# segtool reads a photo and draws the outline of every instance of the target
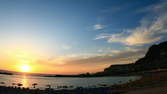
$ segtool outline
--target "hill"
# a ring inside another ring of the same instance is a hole
[[[145,56],[142,58],[138,60],[134,63],[126,64],[114,65],[109,66],[111,67],[105,68],[103,72],[96,73],[95,75],[112,75],[125,74],[130,73],[147,71],[156,70],[166,70],[167,68],[167,41],[162,43],[161,43],[157,45],[152,45],[149,49]]]

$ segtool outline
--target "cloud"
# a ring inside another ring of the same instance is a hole
[[[93,27],[94,30],[100,30],[104,28],[105,27],[100,24],[95,24]]]
[[[140,13],[143,12],[159,13],[164,13],[162,12],[166,11],[167,6],[167,2],[166,1],[162,1],[162,2],[155,4],[153,4],[147,7],[143,8],[137,11]]]
[[[135,54],[139,53],[139,55],[141,51],[142,53],[140,54],[144,54],[147,50],[147,48],[134,48],[130,47],[126,47],[122,50],[117,50],[113,49],[115,50],[111,49],[107,48],[109,49],[103,49],[98,52],[104,53],[102,52],[111,54],[111,56],[119,56],[125,54],[130,55],[130,54],[134,53]],[[125,55],[125,56],[126,56],[127,55]]]
[[[72,73],[84,73],[89,72],[93,73],[96,72],[103,71],[103,69],[111,65],[118,64],[123,64],[132,63],[136,61],[138,59],[142,57],[143,57],[147,50],[148,49],[137,48],[127,47],[122,50],[108,49],[110,48],[105,49],[101,49],[100,52],[92,54],[93,53],[83,54],[72,54],[63,56],[59,56],[47,59],[40,60],[37,62],[35,63],[42,65],[40,66],[45,66],[56,71],[61,74],[63,73],[67,74],[66,73],[74,74]]]
[[[126,30],[120,33],[112,34],[101,34],[96,36],[96,39],[107,39],[107,42],[112,43],[121,43],[126,45],[137,46],[152,43],[159,41],[163,39],[165,33],[167,33],[167,26],[166,28],[167,22],[167,11],[163,9],[166,8],[167,10],[167,3],[165,2],[153,6],[153,5],[147,9],[150,12],[154,13],[154,16],[151,16],[143,18],[140,22],[141,22],[140,26],[139,26],[134,29],[132,29]],[[151,19],[150,19],[151,17],[153,18]]]
[[[62,67],[67,66],[76,66],[78,67],[95,66],[91,68],[93,69],[88,71],[92,71],[95,67],[100,69],[98,70],[100,70],[112,64],[119,64],[132,63],[136,60],[142,57],[143,57],[147,50],[148,49],[131,48],[125,48],[125,49],[121,51],[119,50],[114,50],[110,49],[110,53],[105,54],[82,54],[70,55],[57,57],[53,58],[43,61],[44,62],[51,65],[52,66],[64,66]],[[105,49],[103,50],[104,52],[105,53]],[[109,49],[106,50],[109,51]],[[100,67],[103,66],[103,68]],[[96,67],[97,66],[99,67]]]

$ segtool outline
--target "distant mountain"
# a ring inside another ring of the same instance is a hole
[[[4,70],[0,70],[0,74],[11,75],[13,75],[13,72],[11,71]]]
[[[9,75],[22,75],[23,74],[35,76],[44,76],[49,74],[34,73],[25,73],[13,71],[5,70],[1,70],[0,68],[0,74]]]
[[[113,75],[124,74],[132,72],[139,72],[146,71],[163,69],[167,69],[167,41],[162,43],[161,43],[157,45],[152,45],[149,49],[145,56],[142,58],[138,60],[134,63],[128,64],[112,65],[109,67],[103,70],[105,71],[97,73],[95,75],[99,76],[102,75]]]

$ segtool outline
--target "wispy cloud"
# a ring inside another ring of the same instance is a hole
[[[166,28],[167,22],[167,5],[166,7],[167,3],[166,2],[162,2],[162,3],[150,6],[149,6],[147,10],[152,13],[154,13],[154,16],[149,16],[153,18],[151,19],[146,17],[141,20],[140,22],[141,22],[140,26],[139,26],[134,29],[132,29],[126,30],[120,33],[112,34],[101,34],[96,36],[96,39],[108,39],[106,40],[110,43],[121,43],[127,45],[135,46],[147,44],[152,43],[159,41],[164,38],[164,33],[167,33],[167,26]]]
[[[117,50],[108,49],[107,50],[103,49],[104,53],[96,54],[77,54],[62,56],[52,58],[47,60],[43,60],[39,61],[40,63],[48,66],[54,66],[56,69],[63,68],[61,67],[66,68],[75,69],[75,72],[78,71],[82,70],[83,74],[85,72],[94,72],[101,71],[105,68],[111,65],[112,64],[119,64],[132,63],[136,61],[139,58],[143,57],[147,50],[148,49],[132,48],[126,48],[121,51]],[[109,51],[110,50],[110,53],[106,53],[105,51]]]
[[[104,28],[104,26],[100,24],[95,24],[94,26],[93,24],[93,29],[96,30],[100,30]]]
[[[164,13],[162,12],[166,11],[167,6],[167,2],[165,0],[161,2],[156,4],[153,4],[149,6],[138,10],[139,14],[141,12],[145,12],[158,13]]]
[[[107,48],[109,49],[102,49],[98,51],[101,53],[108,53],[112,55],[110,56],[119,56],[125,54],[126,57],[126,53],[129,57],[130,55],[130,54],[134,53],[135,54],[139,53],[141,56],[143,54],[144,56],[144,54],[147,50],[147,48],[134,48],[130,47],[126,47],[122,50],[118,50],[112,49]],[[141,54],[141,52],[142,52],[142,53]]]

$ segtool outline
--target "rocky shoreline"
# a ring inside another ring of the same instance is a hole
[[[105,87],[105,88],[100,87],[102,88],[78,88],[71,90],[58,90],[48,89],[42,90],[36,89],[20,88],[8,87],[0,86],[0,94],[114,94],[112,93],[111,93],[110,88]]]

